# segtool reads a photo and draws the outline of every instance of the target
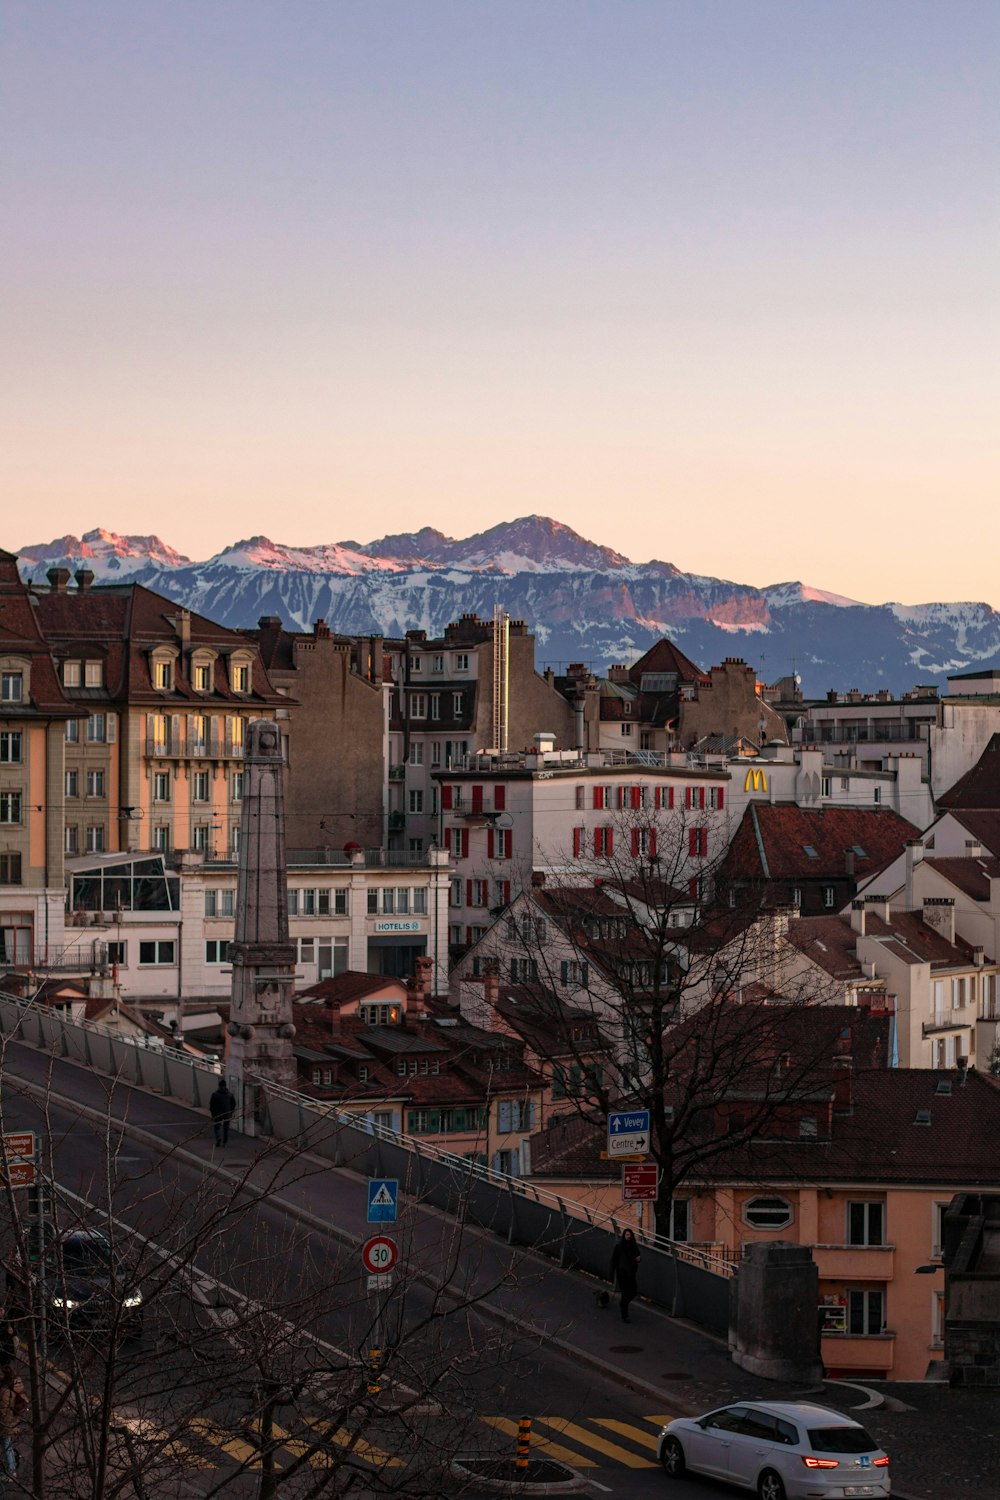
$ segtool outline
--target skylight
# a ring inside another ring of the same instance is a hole
[[[857,843],[852,847],[855,855],[860,858],[868,858],[867,853],[865,849]]]
[[[809,859],[818,859],[819,855],[815,849],[811,844],[803,844],[803,849]]]

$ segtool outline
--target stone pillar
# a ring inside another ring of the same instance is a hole
[[[823,1367],[820,1353],[818,1271],[809,1248],[786,1241],[760,1242],[746,1247],[740,1263],[732,1306],[734,1363],[755,1375],[786,1382],[813,1383],[822,1379]]]
[[[244,760],[245,772],[241,818],[235,937],[232,949],[232,978],[228,1068],[234,1092],[242,1106],[244,1126],[250,1134],[262,1115],[256,1085],[260,1079],[269,1079],[291,1089],[296,1086],[296,1071],[292,1051],[292,1003],[296,954],[288,932],[282,750],[279,726],[270,720],[253,720],[248,725]]]

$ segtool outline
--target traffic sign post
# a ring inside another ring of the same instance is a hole
[[[398,1250],[396,1241],[384,1235],[377,1235],[367,1240],[362,1248],[362,1260],[365,1270],[371,1274],[388,1273],[395,1267],[398,1257]]]
[[[390,1289],[393,1281],[392,1272],[398,1261],[398,1248],[395,1240],[386,1235],[376,1235],[369,1238],[362,1247],[362,1263],[367,1276],[367,1288],[370,1293]],[[374,1330],[375,1349],[370,1350],[373,1368],[368,1387],[368,1394],[374,1397],[379,1395],[381,1390],[381,1368],[386,1342],[383,1304],[377,1303],[376,1308]],[[372,1201],[371,1187],[385,1184],[369,1183],[369,1205]]]
[[[655,1163],[622,1165],[622,1201],[655,1201],[658,1187],[659,1169]]]
[[[610,1158],[628,1157],[641,1159],[648,1151],[650,1130],[650,1112],[646,1110],[612,1112],[608,1116],[607,1128],[608,1132],[607,1151]]]
[[[398,1179],[378,1179],[368,1180],[368,1198],[367,1223],[395,1223],[397,1218],[398,1190]]]

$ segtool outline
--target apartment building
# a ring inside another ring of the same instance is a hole
[[[220,627],[137,584],[93,586],[93,573],[81,568],[71,589],[68,569],[49,569],[47,589],[32,588],[32,607],[66,700],[80,712],[65,724],[64,783],[59,800],[66,857],[122,851],[192,849],[206,853],[237,848],[242,793],[242,763],[247,724],[254,718],[288,717],[287,701],[271,684],[256,647],[239,633]]]

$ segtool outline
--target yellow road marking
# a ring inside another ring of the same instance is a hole
[[[566,1419],[560,1418],[535,1418],[538,1422],[572,1440],[593,1448],[629,1468],[647,1468],[656,1466],[649,1461],[609,1441]]]
[[[229,1430],[203,1418],[195,1418],[189,1424],[191,1429],[242,1464],[250,1468],[260,1468],[260,1456],[257,1448],[232,1434]]]
[[[655,1453],[658,1451],[658,1440],[638,1428],[619,1420],[603,1418],[594,1418],[595,1425],[608,1429]]]
[[[334,1430],[329,1428],[321,1418],[305,1417],[305,1421],[322,1435],[324,1439],[352,1452],[365,1462],[378,1467],[388,1467],[392,1468],[405,1467],[404,1461],[371,1444],[342,1428]]]
[[[595,1461],[586,1456],[565,1448],[533,1432],[531,1440],[531,1449],[537,1449],[554,1459],[578,1468],[591,1468],[598,1467]],[[484,1416],[480,1419],[486,1424],[514,1438],[518,1436],[518,1424],[508,1418]]]
[[[643,1420],[661,1429],[676,1418],[676,1413],[671,1414],[655,1415],[644,1415]]]

